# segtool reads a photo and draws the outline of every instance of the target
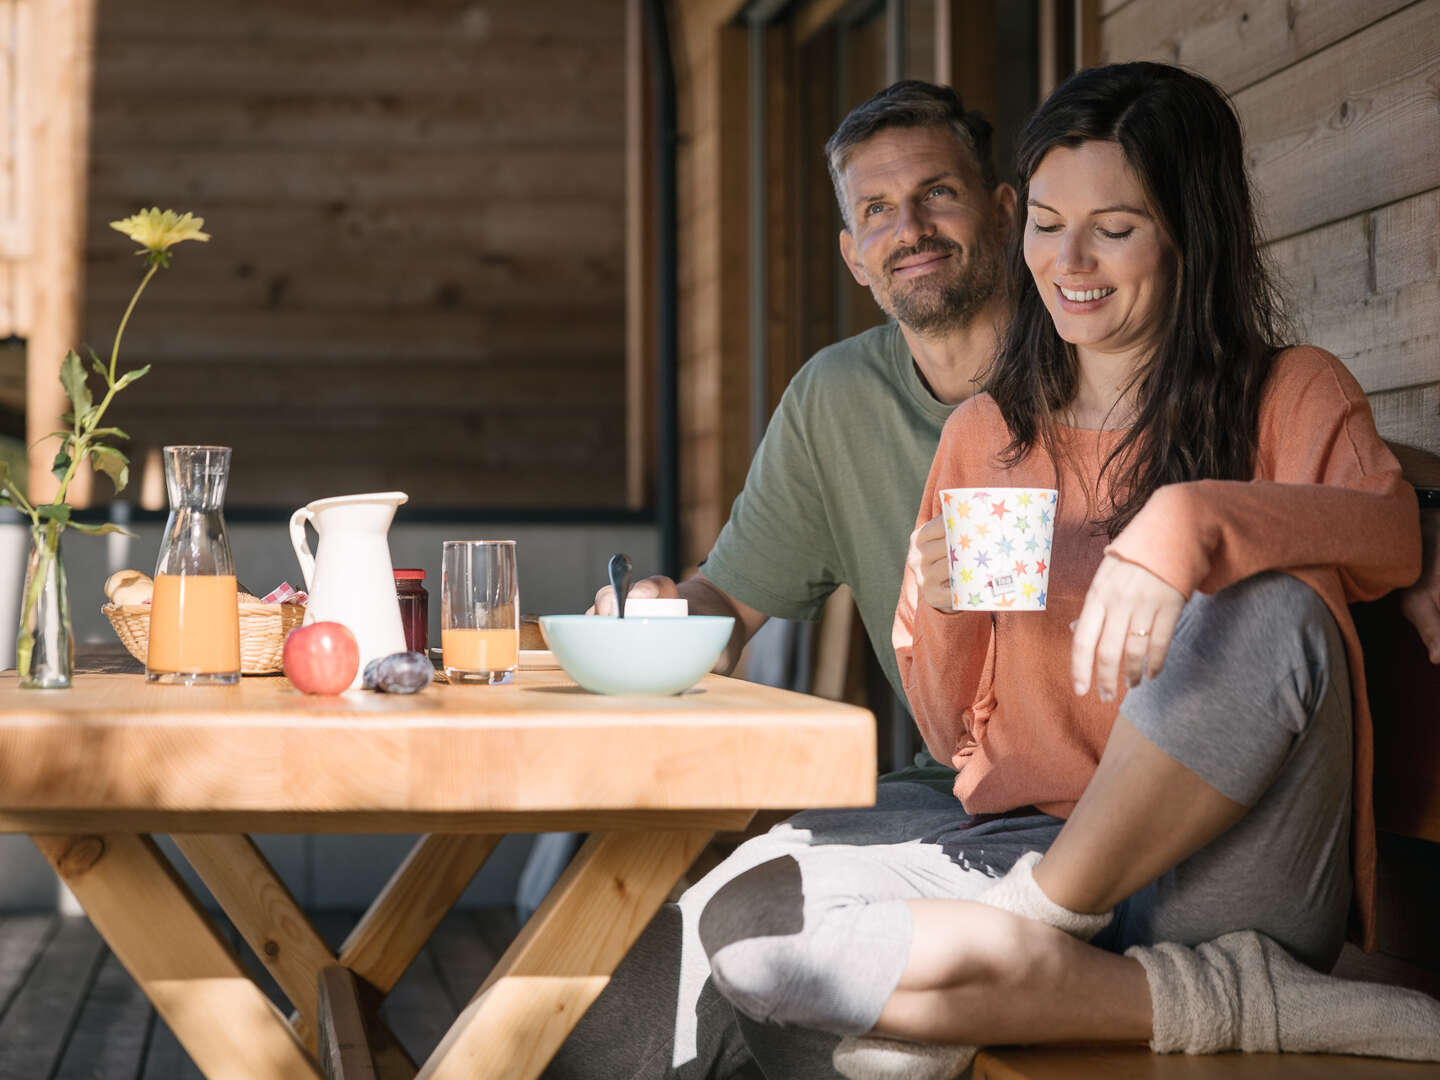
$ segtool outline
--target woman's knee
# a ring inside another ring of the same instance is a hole
[[[1321,596],[1305,582],[1286,573],[1268,572],[1248,577],[1211,595],[1195,594],[1186,605],[1175,630],[1173,648],[1177,667],[1189,666],[1187,677],[1200,677],[1207,673],[1231,682],[1248,680],[1257,699],[1268,693],[1279,670],[1293,670],[1303,685],[1296,690],[1312,704],[1324,695],[1331,677],[1345,678],[1346,666],[1344,643],[1332,613]]]

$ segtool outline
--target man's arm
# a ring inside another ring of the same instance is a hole
[[[736,619],[730,641],[713,669],[716,673],[728,674],[733,671],[746,644],[769,616],[740,602],[711,582],[702,574],[698,574],[678,583],[667,577],[657,575],[640,580],[632,585],[629,595],[636,598],[682,598],[687,599],[689,614],[730,616]],[[598,591],[593,605],[587,614],[613,615],[617,611],[613,589],[607,585]]]

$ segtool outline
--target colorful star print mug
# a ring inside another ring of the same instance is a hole
[[[1006,487],[945,489],[940,492],[949,556],[952,606],[958,611],[1045,611],[1057,495],[1054,489]]]

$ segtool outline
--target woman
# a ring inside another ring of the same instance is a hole
[[[958,408],[946,426],[924,497],[893,636],[908,695],[931,755],[952,766],[965,814],[906,843],[849,851],[815,846],[736,876],[707,905],[699,927],[717,987],[745,1016],[852,1036],[865,1031],[936,1044],[1138,1037],[1163,1050],[1313,1049],[1440,1057],[1440,1005],[1396,990],[1387,1028],[1338,982],[1314,974],[1274,944],[1327,971],[1342,946],[1352,891],[1362,935],[1373,933],[1374,828],[1370,810],[1370,734],[1358,645],[1345,605],[1410,583],[1420,566],[1416,501],[1376,431],[1363,392],[1336,358],[1313,347],[1282,348],[1279,314],[1262,267],[1237,122],[1225,98],[1203,78],[1160,64],[1127,64],[1081,72],[1054,93],[1021,135],[1019,243],[1010,268],[1017,313],[983,393]],[[949,610],[949,562],[938,493],[949,487],[1059,488],[1047,610],[990,616]],[[951,1076],[969,1052],[849,1038],[834,1059],[845,1076]],[[939,845],[947,860],[914,853]]]

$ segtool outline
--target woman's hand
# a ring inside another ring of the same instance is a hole
[[[948,546],[943,517],[937,516],[912,532],[907,558],[907,568],[917,581],[921,598],[939,611],[952,612]]]
[[[1072,657],[1072,678],[1077,696],[1089,692],[1093,670],[1095,687],[1102,702],[1111,700],[1119,693],[1122,676],[1131,687],[1139,683],[1142,676],[1155,677],[1161,670],[1185,597],[1176,589],[1145,568],[1109,554],[1102,561],[1090,585],[1080,617],[1073,626]]]

